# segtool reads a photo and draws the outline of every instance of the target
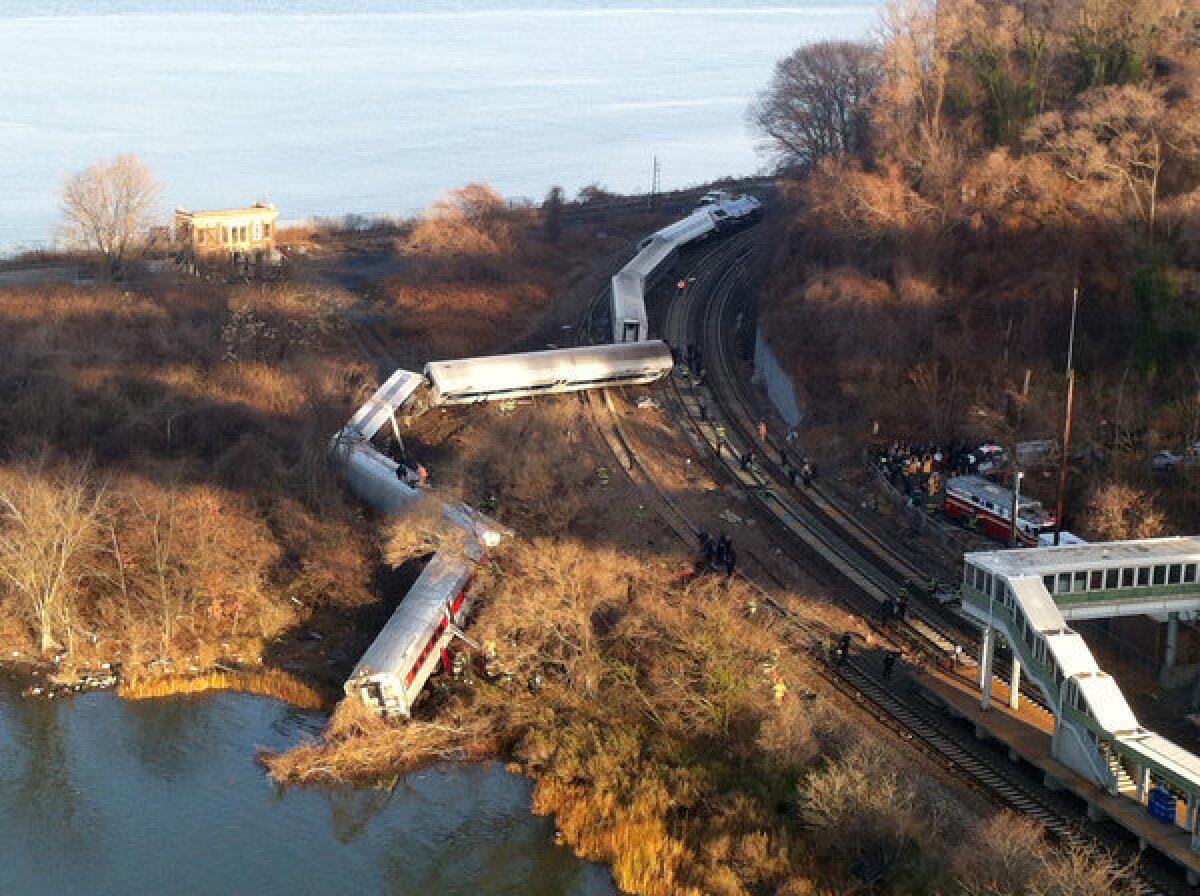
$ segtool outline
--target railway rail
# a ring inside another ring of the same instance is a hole
[[[877,618],[879,605],[905,581],[924,581],[919,568],[818,490],[796,492],[768,453],[775,445],[761,446],[731,350],[730,326],[737,318],[737,302],[747,285],[756,247],[753,230],[735,235],[702,252],[683,275],[684,292],[668,306],[663,336],[678,351],[689,344],[701,346],[709,369],[703,377],[678,368],[664,391],[685,435],[717,476],[733,483],[773,533],[785,554],[803,567],[819,561],[849,584],[837,590],[842,602],[871,621]],[[1124,840],[1091,828],[1068,798],[1053,792],[914,691],[885,684],[879,652],[862,652],[838,666],[817,662],[826,680],[876,719],[967,780],[999,804],[1039,821],[1050,835],[1071,846],[1100,853],[1116,849],[1128,858],[1132,852]],[[679,538],[693,549],[699,528],[655,480],[633,448],[609,394],[581,397],[615,459]],[[909,619],[895,626],[871,625],[885,644],[917,656],[953,652],[955,645],[973,647],[978,631],[940,604],[921,602],[915,594]],[[826,656],[830,631],[796,614],[764,592],[769,606],[790,621],[799,647]],[[1163,882],[1139,869],[1131,889],[1146,896],[1169,893]],[[601,292],[581,323],[577,338],[585,340],[604,297]],[[783,583],[764,559],[751,555],[753,566],[777,586]],[[754,449],[760,461],[743,470],[738,449]]]

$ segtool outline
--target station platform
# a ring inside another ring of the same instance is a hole
[[[1184,869],[1189,884],[1200,885],[1200,857],[1190,849],[1190,835],[1181,827],[1171,827],[1150,816],[1145,806],[1126,796],[1113,796],[1056,760],[1051,751],[1054,720],[1050,714],[1029,700],[1021,700],[1019,708],[1014,711],[1008,704],[1010,694],[1006,683],[994,678],[989,710],[983,711],[974,670],[929,670],[912,670],[907,678],[931,699],[975,726],[977,736],[991,738],[1005,745],[1014,761],[1019,759],[1040,770],[1046,777],[1048,784],[1068,791],[1087,803],[1089,817],[1095,819],[1108,818],[1135,836],[1142,847],[1154,849]],[[1186,808],[1180,804],[1178,821],[1182,825]]]

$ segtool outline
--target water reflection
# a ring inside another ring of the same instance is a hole
[[[73,779],[68,746],[71,737],[64,729],[64,717],[70,711],[61,703],[41,703],[18,700],[0,703],[0,727],[8,733],[0,759],[0,813],[5,817],[21,817],[25,823],[4,837],[11,836],[20,844],[30,861],[53,864],[61,850],[69,850],[85,859],[101,844],[105,833],[103,816],[92,807]]]
[[[253,761],[256,746],[280,748],[319,728],[320,719],[262,698],[224,694],[126,704],[110,694],[92,694],[59,703],[26,702],[0,684],[0,894],[177,894],[181,896],[221,893],[287,894],[446,893],[613,894],[610,876],[553,844],[553,824],[529,814],[529,784],[495,764],[435,768],[401,778],[391,788],[329,791],[279,790]]]

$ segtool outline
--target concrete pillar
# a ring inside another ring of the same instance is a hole
[[[1179,628],[1179,616],[1177,612],[1168,613],[1168,619],[1166,633],[1166,641],[1163,660],[1159,675],[1160,683],[1165,686],[1169,681],[1171,670],[1175,667],[1177,652]]]
[[[985,711],[989,709],[992,680],[992,666],[994,654],[995,631],[992,626],[988,626],[984,629],[980,655],[979,674],[979,683],[981,694],[981,709]]]
[[[1009,705],[1012,710],[1019,710],[1021,671],[1021,665],[1019,657],[1014,649],[1012,656],[1011,681],[1011,688],[1009,700]]]

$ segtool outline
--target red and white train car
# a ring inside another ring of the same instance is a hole
[[[439,552],[429,562],[388,622],[360,660],[344,687],[346,695],[359,697],[364,703],[382,715],[399,714],[408,718],[426,682],[440,662],[445,662],[445,652],[456,631],[464,622],[471,605],[471,566],[461,560],[449,558]]]
[[[944,509],[948,516],[966,520],[991,536],[1007,543],[1011,536],[1013,491],[980,476],[951,477],[946,483]],[[1040,502],[1021,496],[1017,517],[1017,542],[1020,546],[1037,547],[1039,535],[1053,531],[1056,521],[1053,515],[1046,512]]]

